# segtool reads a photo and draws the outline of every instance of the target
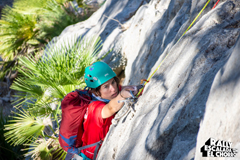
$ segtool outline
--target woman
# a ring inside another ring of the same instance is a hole
[[[85,121],[84,122],[84,133],[82,138],[83,142],[83,146],[95,143],[99,141],[104,139],[108,131],[111,124],[111,121],[114,117],[115,113],[119,111],[123,107],[124,103],[119,101],[123,100],[131,96],[130,91],[133,91],[134,94],[137,94],[137,90],[135,86],[128,86],[122,87],[119,85],[119,81],[112,69],[104,62],[96,62],[85,69],[85,74],[84,79],[91,92],[92,92],[93,100],[89,105],[86,113],[84,117]],[[81,156],[88,160],[93,159],[94,154],[95,146],[82,150]]]

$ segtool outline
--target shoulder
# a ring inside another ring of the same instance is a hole
[[[88,107],[88,111],[87,115],[88,113],[87,117],[88,115],[87,119],[91,119],[92,122],[94,122],[100,126],[103,124],[102,114],[101,114],[103,107],[107,104],[101,101],[94,101],[90,103]]]
[[[89,106],[96,106],[94,107],[99,106],[105,106],[107,104],[105,102],[99,101],[92,101]]]
[[[89,104],[88,108],[89,110],[94,111],[99,111],[100,110],[101,112],[102,108],[107,104],[101,101],[93,101]]]

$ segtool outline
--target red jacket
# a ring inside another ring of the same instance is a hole
[[[105,140],[104,139],[109,130],[110,124],[111,126],[111,121],[114,117],[114,115],[108,118],[104,119],[103,119],[101,114],[103,107],[107,104],[101,101],[94,101],[90,104],[89,105],[87,111],[84,118],[84,132],[82,137],[83,145],[81,146],[84,146],[95,143],[101,140]],[[86,155],[88,158],[93,159],[95,147],[97,147],[95,146],[93,147],[92,147],[82,150],[82,153]]]

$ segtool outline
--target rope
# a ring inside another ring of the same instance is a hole
[[[193,21],[189,26],[187,29],[179,39],[177,42],[180,41],[180,40],[192,26],[199,17],[203,11],[207,6],[211,0],[208,0],[208,1],[199,13]]]
[[[144,87],[140,89],[137,95],[138,98],[141,94],[145,86],[150,80],[156,72],[160,67],[167,57],[168,57],[169,53],[168,53],[160,63],[159,65],[150,76],[144,84]],[[187,29],[179,39],[176,44],[177,44],[186,33],[192,26],[199,17],[203,11],[207,6],[211,0],[208,0],[207,2],[202,9],[198,14],[191,24],[189,26]],[[218,2],[215,4],[216,5]],[[221,0],[217,0],[219,1]]]
[[[212,9],[214,9],[216,7],[220,0],[218,0],[215,4]]]

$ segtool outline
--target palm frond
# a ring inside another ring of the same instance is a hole
[[[19,58],[19,65],[18,69],[22,76],[17,78],[10,88],[21,92],[17,95],[19,104],[24,106],[25,109],[22,109],[14,118],[9,125],[6,125],[6,131],[5,135],[7,140],[12,142],[12,144],[35,143],[39,137],[57,139],[48,135],[44,131],[45,125],[42,119],[38,117],[48,116],[58,124],[61,112],[60,105],[61,101],[66,94],[76,89],[85,87],[85,85],[83,77],[85,68],[97,60],[97,56],[101,49],[101,42],[100,38],[86,39],[78,38],[74,37],[74,38],[54,47],[46,49],[45,55],[38,61],[30,56]],[[37,143],[34,150],[32,147],[32,152],[29,153],[36,157],[44,158],[53,156],[53,149],[40,148],[42,144]],[[61,154],[55,156],[61,159],[65,156],[65,152],[60,149]],[[55,135],[55,132],[53,128],[52,130]]]
[[[24,15],[14,11],[11,7],[7,6],[5,8],[4,6],[2,20],[0,20],[0,44],[1,44],[0,48],[0,52],[2,52],[2,56],[7,60],[11,60],[15,57],[19,50],[23,50],[22,49],[27,46],[23,46],[24,42],[26,42],[34,37],[34,35],[38,32],[35,30],[35,26],[37,22],[35,16]]]
[[[33,13],[41,14],[41,13],[43,9],[46,5],[48,1],[49,0],[33,0],[35,1],[29,0],[15,0],[13,4],[13,7],[16,12],[18,12],[22,14],[35,14]]]
[[[12,60],[16,55],[26,53],[29,47],[35,46],[36,48],[42,46],[39,44],[43,43],[44,44],[49,41],[54,37],[59,35],[63,29],[70,25],[81,21],[81,18],[73,14],[67,12],[66,8],[62,5],[56,2],[56,0],[38,0],[34,1],[30,0],[16,0],[13,4],[13,8],[6,6],[2,11],[2,20],[0,20],[0,52],[2,52],[3,56],[6,60]]]
[[[15,67],[17,63],[17,60],[13,60],[11,61],[1,61],[0,64],[0,80],[3,80],[5,76],[5,75],[9,75],[10,72],[11,74],[14,69],[15,71]]]
[[[9,142],[11,142],[11,144],[18,145],[25,143],[29,143],[33,141],[34,141],[34,139],[42,134],[43,130],[45,127],[42,120],[40,118],[36,118],[26,111],[27,110],[21,109],[23,110],[19,110],[19,113],[14,113],[17,115],[15,116],[14,116],[12,120],[8,120],[10,124],[5,125],[5,130],[7,131],[4,135]]]
[[[56,157],[58,158],[56,159],[63,160],[64,160],[66,156],[67,152],[62,149],[60,145],[59,144],[57,151],[56,149],[53,153],[55,158]]]
[[[22,57],[19,58],[19,65],[18,70],[22,77],[18,77],[14,82],[11,87],[11,89],[27,93],[19,95],[19,100],[23,102],[18,105],[25,103],[28,107],[33,106],[41,104],[47,105],[55,100],[61,101],[64,96],[68,93],[76,89],[85,87],[85,85],[83,77],[84,73],[84,69],[92,63],[97,60],[97,56],[100,51],[101,47],[101,42],[100,38],[86,39],[77,38],[73,38],[66,42],[65,42],[59,46],[46,49],[46,55],[37,62],[32,56]],[[27,99],[26,101],[22,101],[23,99]]]
[[[49,0],[44,8],[44,10],[42,10],[39,23],[38,22],[38,27],[41,32],[40,38],[44,37],[51,38],[60,35],[63,30],[64,29],[68,26],[76,23],[81,21],[82,19],[82,18],[78,16],[67,11],[67,10],[64,6],[59,4],[54,0]]]
[[[21,152],[21,148],[22,149],[25,147],[21,145],[19,146],[13,146],[8,143],[7,142],[4,136],[5,131],[4,130],[4,125],[8,124],[9,122],[10,117],[8,117],[4,116],[2,107],[1,109],[0,107],[0,158],[1,160],[10,159],[10,160],[17,159],[22,159],[24,158],[23,155],[25,152]]]
[[[51,153],[48,147],[49,145],[46,141],[45,139],[40,139],[36,140],[37,141],[30,143],[32,144],[26,144],[26,146],[28,146],[27,150],[30,151],[25,155],[28,156],[26,155],[31,155],[31,159],[39,159],[39,158],[44,160],[45,159],[50,159],[50,157],[52,157]]]

